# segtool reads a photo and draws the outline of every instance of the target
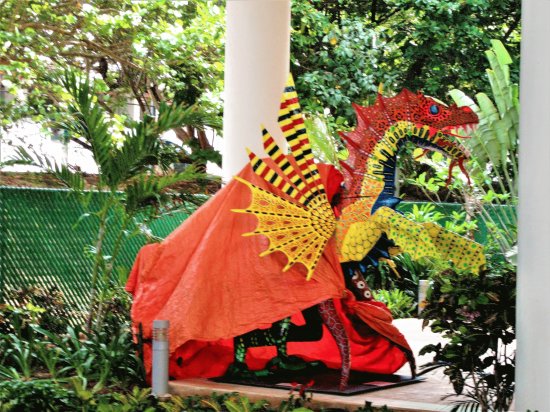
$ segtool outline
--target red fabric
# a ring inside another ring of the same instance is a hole
[[[170,348],[171,354],[170,373],[174,378],[219,376],[224,373],[233,356],[232,337],[257,328],[267,328],[274,322],[330,298],[337,300],[345,296],[344,281],[333,238],[328,244],[311,281],[305,281],[306,269],[299,263],[284,273],[280,270],[287,263],[284,255],[276,253],[263,257],[258,256],[269,244],[264,236],[242,237],[243,233],[253,231],[256,224],[255,219],[246,215],[234,213],[231,209],[247,208],[251,198],[248,187],[234,180],[221,190],[161,243],[146,246],[139,252],[127,284],[127,290],[133,294],[132,319],[135,326],[142,324],[144,339],[150,339],[153,319],[165,319],[170,321]],[[405,358],[402,352],[387,339],[376,333],[366,337],[359,335],[338,302],[336,302],[351,339],[352,367],[358,370],[386,373],[392,373],[404,364]],[[331,367],[339,368],[340,360],[336,345],[326,329],[320,342],[288,344],[288,352],[312,360],[321,360]],[[275,353],[275,348],[251,348],[246,361],[252,369],[261,368]],[[258,186],[266,188],[266,184],[247,166],[238,175]],[[330,166],[319,165],[321,175],[325,180],[330,174]],[[146,348],[146,367],[150,369],[150,348]],[[377,323],[376,316],[371,316],[373,322]],[[327,185],[334,192],[334,185]]]

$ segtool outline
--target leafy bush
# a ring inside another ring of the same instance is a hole
[[[45,380],[31,380],[27,381],[19,380],[13,380],[11,381],[0,381],[0,410],[19,412],[50,411],[55,412],[61,410],[69,410],[71,405],[74,405],[76,399],[73,392],[53,381]]]
[[[390,290],[379,290],[374,293],[374,298],[384,303],[391,312],[393,317],[396,319],[410,317],[416,307],[416,303],[413,297],[398,289],[392,289]]]
[[[81,326],[70,326],[69,320],[74,317],[65,303],[62,294],[56,288],[44,289],[32,286],[8,292],[8,297],[13,304],[0,305],[0,380],[41,378],[64,379],[74,376],[96,382],[100,386],[117,384],[128,385],[144,383],[144,369],[141,361],[136,354],[137,348],[133,341],[128,322],[129,304],[127,295],[113,292],[107,303],[108,315],[102,329],[90,332],[86,331]]]
[[[516,273],[514,267],[503,262],[497,263],[490,260],[489,270],[476,275],[448,270],[433,278],[432,287],[427,296],[427,304],[421,315],[424,320],[424,325],[430,324],[433,332],[440,333],[450,341],[446,344],[426,345],[419,354],[434,353],[434,362],[427,367],[444,367],[445,373],[452,382],[456,394],[464,394],[478,404],[482,411],[493,410],[507,410],[512,400],[514,388],[515,354],[511,346],[515,337],[515,293]]]
[[[16,328],[20,329],[19,333],[24,336],[27,332],[27,326],[31,324],[35,324],[39,325],[46,330],[56,333],[61,333],[65,330],[74,314],[73,310],[70,305],[66,303],[62,292],[56,287],[45,288],[33,285],[29,285],[16,289],[8,289],[5,293],[5,301],[11,303],[0,305],[0,334],[14,333]]]
[[[405,253],[392,257],[391,261],[380,260],[377,267],[372,266],[368,267],[365,276],[365,280],[372,290],[382,290],[389,291],[396,289],[403,291],[405,295],[410,297],[414,303],[418,301],[418,290],[419,280],[424,279],[428,279],[432,273],[437,273],[440,269],[439,262],[427,259],[413,260],[409,254]]]
[[[126,292],[123,286],[126,282],[126,277],[121,281],[112,281],[108,287],[103,291],[104,306],[105,306],[102,324],[94,328],[93,330],[108,333],[118,333],[121,327],[127,328],[131,321],[130,315],[132,300],[130,294]]]

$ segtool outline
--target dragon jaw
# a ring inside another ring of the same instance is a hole
[[[404,89],[401,93],[393,97],[386,98],[380,95],[372,106],[365,107],[354,105],[357,115],[357,127],[353,131],[340,134],[347,145],[350,155],[348,159],[342,163],[344,176],[350,198],[363,196],[361,183],[366,175],[386,181],[391,180],[390,175],[395,166],[395,160],[402,143],[407,140],[418,146],[431,151],[438,151],[451,159],[450,174],[456,165],[467,175],[463,164],[469,157],[469,151],[457,141],[457,137],[463,137],[464,132],[469,132],[479,122],[476,115],[469,107],[448,106],[430,97]],[[390,182],[386,192],[391,191],[392,183]]]
[[[417,138],[414,141],[418,147],[424,148],[424,153],[416,158],[417,159],[421,157],[429,151],[436,151],[441,153],[451,159],[447,183],[450,184],[452,177],[452,173],[455,167],[458,166],[467,179],[469,185],[470,183],[470,177],[463,163],[470,157],[470,153],[456,138],[469,138],[468,134],[475,130],[477,124],[473,123],[467,123],[463,125],[447,126],[441,129],[430,127],[427,138],[423,139],[419,136],[413,136]],[[418,129],[422,130],[422,126],[416,125]]]

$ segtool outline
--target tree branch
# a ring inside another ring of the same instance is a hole
[[[385,22],[393,16],[399,12],[403,10],[402,9],[396,8],[396,9],[379,17],[377,21],[376,20],[376,24],[380,24]]]
[[[503,40],[502,38],[503,43],[507,43],[506,42],[509,37],[518,26],[520,22],[521,18],[519,14],[517,14],[514,20],[504,35]]]
[[[371,15],[371,21],[375,24],[377,24],[376,17],[377,4],[377,0],[372,0],[371,7],[371,11],[370,9]]]
[[[92,150],[92,146],[89,144],[83,141],[78,138],[72,137],[70,140],[74,142],[91,151]]]

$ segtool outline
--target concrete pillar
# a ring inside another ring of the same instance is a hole
[[[550,0],[523,0],[522,5],[521,90],[519,201],[519,239],[517,305],[517,357],[515,411],[533,410],[550,411],[550,223],[549,197],[550,161],[550,49],[548,41],[550,37]]]
[[[264,124],[279,143],[283,145],[283,138],[277,127],[277,116],[281,94],[283,90],[289,69],[290,29],[290,0],[228,0],[226,7],[226,27],[224,115],[223,160],[223,178],[225,183],[242,168],[248,161],[245,148],[249,148],[261,156],[265,153],[262,149],[260,125]]]

